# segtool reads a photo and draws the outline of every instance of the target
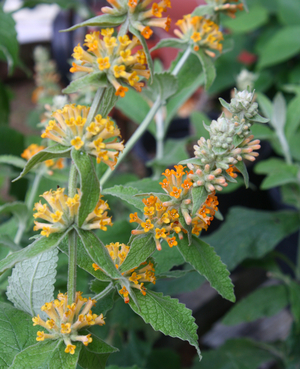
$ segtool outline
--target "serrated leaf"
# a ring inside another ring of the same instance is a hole
[[[0,246],[2,247],[6,247],[10,249],[12,251],[17,251],[21,250],[21,247],[19,245],[15,244],[13,240],[7,235],[3,234],[5,235],[0,235]]]
[[[205,80],[205,87],[207,91],[212,84],[215,79],[216,75],[216,71],[212,58],[205,54],[205,53],[200,47],[198,51],[192,51],[199,59],[201,63],[204,74]]]
[[[15,307],[28,313],[33,316],[40,315],[43,319],[47,319],[47,315],[41,311],[41,307],[47,302],[54,300],[54,287],[58,257],[58,249],[56,248],[51,250],[44,252],[33,258],[18,263],[13,270],[12,274],[8,279],[9,284],[7,290],[7,298],[13,303]]]
[[[27,161],[19,157],[12,155],[1,155],[0,158],[0,163],[3,164],[12,165],[18,168],[19,168],[23,169],[25,166],[27,162]]]
[[[287,290],[286,286],[282,285],[276,285],[272,286],[264,287],[256,290],[240,301],[237,302],[225,316],[222,321],[223,324],[228,325],[235,325],[244,322],[251,322],[264,317],[270,317],[276,314],[288,305],[288,299]]]
[[[38,343],[25,349],[16,356],[13,363],[9,368],[10,369],[55,369],[62,368],[75,369],[77,364],[78,358],[82,347],[82,343],[76,343],[76,347],[75,352],[73,355],[64,352],[66,346],[63,340],[46,340]]]
[[[14,182],[23,177],[36,165],[47,160],[59,158],[66,158],[70,157],[70,152],[71,148],[58,144],[51,146],[39,152],[33,156],[27,161],[26,165],[20,175],[15,179],[12,181]]]
[[[94,334],[87,331],[83,334],[91,334],[93,341],[87,346],[83,346],[81,350],[78,362],[80,366],[84,369],[105,369],[106,362],[111,353],[117,352],[119,350],[109,345],[102,340]]]
[[[188,43],[184,40],[173,38],[164,38],[166,39],[162,39],[151,49],[151,53],[152,52],[158,49],[168,47],[173,48],[177,48],[183,50],[187,48],[188,47]]]
[[[178,248],[185,260],[187,262],[191,264],[199,274],[203,275],[209,282],[212,287],[223,297],[233,302],[235,301],[235,297],[232,283],[229,277],[230,274],[225,265],[215,251],[214,248],[203,241],[193,236],[192,244],[189,247],[186,235],[183,239],[178,241]]]
[[[26,222],[28,213],[28,209],[25,203],[21,202],[11,202],[13,203],[8,203],[4,205],[0,206],[0,213],[11,213],[18,219],[19,223],[24,223],[24,218]]]
[[[94,262],[109,276],[114,279],[119,279],[121,276],[120,272],[116,268],[106,248],[103,244],[94,233],[80,229],[76,227],[76,230],[78,234],[87,253]]]
[[[155,251],[156,247],[154,239],[152,234],[149,234],[145,236],[139,236],[134,238],[131,244],[129,252],[126,257],[119,269],[122,273],[139,266],[143,262]]]
[[[145,297],[139,292],[134,292],[140,307],[140,311],[130,299],[129,305],[136,313],[142,317],[144,321],[152,326],[154,330],[160,331],[164,334],[172,337],[176,337],[189,342],[189,343],[195,347],[200,358],[202,357],[198,346],[197,327],[191,314],[191,310],[187,309],[183,304],[179,303],[177,299],[173,299],[168,296],[163,296],[162,294],[147,290]]]
[[[155,251],[152,256],[155,261],[155,270],[157,274],[161,274],[165,272],[168,272],[174,266],[176,266],[181,265],[185,263],[185,261],[178,249],[177,247],[173,247],[171,248],[166,244],[163,241],[162,246],[162,250],[158,251],[158,250]]]
[[[110,15],[108,14],[105,14],[91,18],[86,21],[77,24],[67,29],[60,31],[63,32],[72,31],[77,29],[81,27],[85,27],[92,26],[107,28],[105,27],[115,27],[121,24],[125,21],[127,15],[125,14],[121,16]]]
[[[134,196],[140,193],[140,191],[135,188],[131,187],[127,187],[120,185],[118,185],[104,190],[102,192],[103,195],[109,195],[117,197],[126,202],[134,206],[139,210],[143,212],[143,210],[145,206],[141,198]]]
[[[70,94],[78,91],[89,86],[94,86],[98,88],[102,87],[104,88],[108,86],[109,84],[105,73],[101,72],[95,72],[83,76],[72,81],[71,82],[66,88],[64,88],[62,92],[65,94]]]
[[[284,238],[288,235],[296,231],[299,227],[299,217],[296,211],[277,211],[273,212],[267,211],[248,209],[240,207],[232,207],[226,217],[226,221],[220,226],[220,228],[211,235],[203,238],[205,241],[214,246],[217,253],[230,270],[234,269],[238,264],[247,258],[251,258],[255,259],[260,258],[270,251]]]
[[[193,206],[192,213],[192,217],[194,217],[197,212],[206,200],[208,193],[205,189],[204,186],[200,186],[198,187],[193,187],[192,190],[192,196]]]
[[[90,156],[84,152],[79,151],[74,148],[71,152],[71,156],[74,163],[79,174],[80,184],[80,189],[82,193],[78,213],[78,226],[81,227],[87,217],[95,208],[99,200],[100,192],[100,188],[98,179],[93,165]]]
[[[244,179],[245,187],[248,188],[249,188],[249,176],[247,168],[244,162],[245,161],[239,161],[234,165],[239,171],[242,175]]]
[[[12,363],[15,356],[27,347],[36,343],[36,333],[39,329],[39,327],[34,327],[32,323],[32,317],[22,311],[18,310],[9,304],[0,302],[1,315],[0,324],[0,365],[1,369],[8,369]]]
[[[215,14],[214,7],[213,5],[201,5],[197,7],[193,10],[192,16],[213,16]]]
[[[164,72],[162,73],[155,73],[153,79],[153,83],[145,90],[144,91],[144,95],[146,95],[150,100],[154,102],[158,97],[159,96],[162,103],[164,102],[177,91],[178,86],[177,79],[175,76],[168,72]]]
[[[16,65],[19,63],[19,56],[18,58],[19,50],[19,44],[17,38],[17,33],[15,27],[15,22],[11,14],[4,12],[3,7],[4,6],[0,6],[0,22],[1,26],[0,33],[0,60],[6,60],[8,64],[8,68],[9,74],[11,74]]]
[[[119,98],[119,97],[115,95],[116,90],[115,89],[114,87],[110,85],[111,86],[107,87],[102,97],[99,109],[99,114],[100,114],[104,117],[106,117],[110,112],[116,104],[116,103]]]
[[[43,252],[50,250],[58,246],[62,241],[71,229],[71,228],[62,233],[53,233],[46,237],[42,236],[31,244],[25,248],[10,254],[4,259],[0,261],[0,272],[2,272],[9,268],[13,267],[17,263],[34,257],[38,255]]]

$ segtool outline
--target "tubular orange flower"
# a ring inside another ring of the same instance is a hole
[[[41,230],[41,235],[47,237],[52,233],[60,233],[67,229],[72,223],[76,222],[80,201],[81,194],[79,190],[77,194],[72,198],[64,194],[64,188],[59,188],[55,191],[48,191],[41,195],[48,203],[50,207],[46,204],[42,204],[41,201],[35,204],[34,210],[38,211],[32,215],[33,217],[42,219],[47,222],[34,222],[34,231]],[[86,230],[95,229],[99,229],[106,231],[108,225],[112,226],[111,217],[108,217],[107,210],[109,210],[109,206],[105,201],[101,200],[101,195],[99,201],[93,212],[88,215],[81,228]]]
[[[96,72],[105,74],[110,82],[115,88],[117,96],[124,97],[129,88],[120,85],[122,81],[140,91],[144,83],[139,80],[143,77],[147,79],[150,77],[150,73],[146,66],[146,58],[143,50],[139,50],[133,55],[132,50],[140,43],[135,36],[131,41],[127,35],[116,38],[112,36],[114,29],[102,29],[101,34],[104,38],[100,38],[100,32],[95,32],[86,35],[84,45],[89,49],[86,52],[79,44],[75,47],[72,55],[80,64],[73,63],[73,67],[69,70],[73,73],[80,72],[91,73]]]
[[[197,212],[196,215],[192,220],[193,230],[192,228],[192,233],[198,236],[199,236],[200,233],[202,229],[208,230],[207,229],[211,222],[214,218],[215,213],[218,209],[218,207],[217,207],[219,203],[216,196],[215,197],[215,193],[211,193],[213,194],[209,194],[205,202]]]
[[[231,3],[234,2],[236,3],[240,0],[231,0],[233,1],[227,0],[214,0],[215,6],[214,10],[217,12],[224,12],[224,13],[232,18],[235,18],[235,14],[238,10],[242,11],[244,8],[244,7],[243,3],[233,4]]]
[[[65,146],[72,146],[77,150],[81,149],[91,155],[96,157],[98,164],[102,161],[112,169],[114,169],[119,153],[123,151],[124,147],[123,143],[118,141],[118,137],[121,138],[120,131],[108,117],[105,120],[101,115],[97,115],[91,123],[87,127],[86,120],[89,112],[89,108],[79,105],[71,104],[73,105],[65,105],[63,109],[55,111],[52,115],[54,119],[49,121],[48,125],[42,135],[42,138],[48,138]]]
[[[203,48],[207,55],[214,58],[215,54],[212,50],[215,50],[222,53],[222,47],[223,35],[219,28],[217,24],[212,21],[201,16],[193,16],[189,14],[189,15],[184,16],[184,19],[177,21],[176,25],[179,27],[181,31],[175,29],[174,33],[180,38],[188,42],[192,43],[195,51],[199,51],[199,48]]]
[[[139,266],[121,274],[129,281],[130,286],[139,290],[144,295],[146,295],[146,289],[143,284],[149,282],[155,284],[156,280],[154,272],[155,272],[154,265],[151,261],[145,262]],[[108,245],[106,247],[112,260],[117,268],[119,268],[125,260],[130,249],[130,247],[122,243],[116,242],[118,243],[111,243]],[[119,294],[123,295],[125,303],[129,303],[129,293],[125,286],[121,286],[123,287],[119,290]],[[95,270],[101,270],[99,266],[95,264],[92,265]]]
[[[103,314],[93,314],[91,308],[96,304],[96,300],[83,298],[81,292],[76,292],[75,302],[71,305],[67,305],[68,296],[65,294],[59,293],[57,299],[42,306],[41,310],[48,315],[49,319],[45,321],[38,315],[32,318],[33,324],[34,326],[39,325],[46,329],[50,333],[46,335],[44,331],[38,331],[36,341],[43,341],[46,339],[63,339],[66,346],[65,352],[72,355],[75,353],[76,345],[72,345],[72,341],[82,342],[86,346],[92,342],[91,334],[85,335],[78,335],[78,331],[88,326],[95,325],[99,325],[101,326],[105,324]]]

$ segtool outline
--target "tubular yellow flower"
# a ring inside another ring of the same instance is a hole
[[[184,19],[177,21],[176,25],[180,28],[181,31],[177,30],[174,31],[175,35],[180,38],[188,42],[192,43],[195,51],[199,51],[199,48],[203,48],[207,55],[211,57],[215,57],[215,53],[211,50],[215,50],[222,53],[222,47],[223,35],[219,28],[217,24],[212,21],[201,16],[193,16],[189,15],[184,16]]]
[[[117,16],[124,15],[130,12],[131,23],[133,27],[140,31],[143,36],[147,39],[149,39],[153,33],[150,27],[159,27],[164,29],[168,31],[170,27],[171,19],[168,17],[163,17],[162,13],[167,12],[167,8],[171,8],[171,0],[164,0],[157,2],[159,3],[154,2],[150,8],[146,8],[151,4],[152,0],[107,0],[113,7],[104,7],[101,9],[103,13],[109,14]]]
[[[100,38],[100,32],[95,32],[86,35],[84,45],[88,48],[88,52],[83,50],[80,45],[74,48],[73,56],[81,65],[74,63],[70,70],[72,73],[79,72],[91,73],[92,72],[100,72],[105,73],[108,79],[116,90],[116,95],[124,97],[128,88],[121,85],[121,81],[130,84],[139,92],[144,83],[139,81],[141,77],[149,78],[150,74],[145,74],[146,66],[146,58],[143,50],[139,50],[132,56],[132,49],[140,43],[135,36],[131,41],[127,35],[117,37],[119,38],[112,37],[113,29],[102,29],[101,34],[104,38]]]
[[[121,274],[129,281],[131,287],[139,290],[144,295],[146,295],[146,288],[144,287],[144,283],[150,282],[154,284],[156,283],[154,264],[150,261],[148,262],[144,262],[139,266]],[[122,243],[116,242],[118,243],[111,243],[108,245],[106,247],[112,260],[117,268],[119,268],[125,260],[130,249],[130,247]],[[127,303],[130,301],[129,297],[129,293],[124,285],[118,292],[124,297],[124,302]],[[95,264],[93,264],[94,271],[101,270],[99,266]]]
[[[41,310],[45,312],[50,318],[46,322],[38,316],[32,318],[33,325],[39,325],[47,329],[50,334],[47,334],[43,331],[38,331],[36,341],[43,341],[46,339],[63,339],[66,346],[65,352],[73,355],[75,352],[76,346],[71,343],[77,341],[81,342],[86,346],[92,342],[91,334],[85,335],[78,335],[78,331],[91,325],[99,325],[101,326],[105,324],[103,314],[98,315],[92,313],[91,308],[96,304],[96,300],[83,298],[81,292],[76,292],[75,301],[71,306],[67,304],[68,297],[67,294],[58,293],[58,299],[57,299],[42,306]]]
[[[34,231],[41,230],[41,235],[48,237],[52,233],[60,233],[67,229],[72,223],[76,222],[79,208],[81,195],[80,191],[72,198],[64,194],[64,188],[59,188],[55,191],[50,190],[46,192],[41,196],[48,202],[49,206],[40,202],[36,203],[33,210],[37,211],[32,215],[35,219],[39,218],[45,220],[46,222],[35,222]],[[99,201],[93,212],[88,215],[81,228],[88,230],[93,229],[99,229],[106,231],[108,226],[112,226],[111,217],[109,218],[106,210],[110,210],[108,204],[102,200],[100,195]]]
[[[87,127],[86,120],[89,112],[89,108],[79,105],[71,104],[73,105],[65,105],[63,109],[55,111],[52,115],[54,119],[49,121],[48,125],[42,135],[42,138],[48,138],[65,146],[72,146],[77,150],[81,149],[91,155],[96,157],[98,164],[102,161],[112,169],[114,169],[120,151],[122,152],[124,148],[123,142],[118,142],[118,138],[121,138],[120,131],[108,117],[105,120],[101,115],[97,115],[91,123]]]

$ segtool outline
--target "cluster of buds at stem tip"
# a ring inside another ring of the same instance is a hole
[[[146,294],[146,289],[143,284],[151,282],[151,283],[155,284],[156,282],[154,265],[152,261],[148,261],[143,263],[139,266],[128,271],[122,273],[122,276],[127,279],[129,286],[132,288],[138,289],[145,297]],[[106,245],[107,250],[117,269],[120,267],[126,258],[129,251],[130,247],[124,244],[116,243],[111,243],[108,245]],[[126,286],[122,285],[119,293],[123,296],[125,303],[129,303],[129,293]],[[101,269],[97,264],[93,264],[94,271],[101,270]]]
[[[55,191],[50,190],[46,192],[41,196],[48,202],[49,206],[40,202],[36,203],[33,210],[37,211],[32,215],[35,219],[40,218],[46,222],[41,222],[35,221],[34,231],[41,230],[41,235],[47,237],[52,233],[59,233],[64,231],[69,228],[72,224],[77,222],[78,211],[80,204],[80,200],[81,194],[79,189],[72,199],[64,194],[64,188],[59,188]],[[109,208],[108,204],[103,200],[102,201],[101,196],[93,212],[88,215],[81,227],[81,228],[86,230],[99,229],[106,231],[108,226],[112,226],[111,217],[108,216],[107,211]]]
[[[52,170],[56,169],[60,170],[64,168],[64,160],[65,159],[61,158],[56,160],[52,159],[47,160],[42,164],[40,165],[45,165],[48,169],[48,174],[50,175],[54,174]],[[31,159],[34,155],[43,150],[47,147],[43,146],[40,146],[36,144],[31,144],[30,146],[25,149],[21,155],[21,157],[27,160],[27,161]]]
[[[222,52],[222,47],[223,35],[219,28],[217,24],[212,21],[201,16],[193,16],[189,14],[182,19],[177,21],[176,25],[180,28],[181,31],[177,30],[174,31],[175,35],[188,43],[193,45],[194,50],[197,51],[202,48],[209,57],[215,57],[215,51]]]
[[[243,3],[238,0],[206,0],[208,3],[213,5],[214,7],[214,11],[217,12],[222,12],[231,17],[231,18],[235,18],[237,16],[235,15],[238,10],[243,11],[244,7]]]
[[[98,164],[102,161],[112,169],[115,167],[119,153],[123,151],[124,147],[123,143],[118,141],[118,137],[121,139],[120,131],[109,117],[104,118],[100,115],[95,116],[92,122],[87,126],[86,121],[90,109],[84,106],[72,104],[66,106],[62,109],[55,111],[51,116],[55,119],[50,120],[41,137],[50,139],[65,146],[73,147],[77,150],[81,150],[95,157]]]
[[[140,92],[145,83],[139,79],[142,78],[148,79],[151,73],[147,67],[145,52],[141,49],[133,53],[133,49],[139,44],[139,40],[134,36],[132,40],[126,35],[113,38],[114,28],[101,29],[101,34],[104,38],[100,38],[100,32],[95,32],[86,35],[85,40],[86,52],[79,44],[75,47],[72,56],[81,64],[73,63],[70,72],[96,73],[106,76],[108,80],[114,87],[116,91],[115,96],[124,97],[129,88],[121,85],[124,82],[133,87]]]
[[[57,299],[42,306],[41,309],[49,318],[45,321],[38,315],[32,319],[34,326],[39,325],[48,331],[48,334],[43,331],[38,331],[36,340],[40,342],[48,339],[53,340],[63,339],[66,345],[65,352],[73,355],[75,353],[76,345],[72,344],[72,342],[81,342],[86,346],[92,342],[91,334],[81,335],[79,331],[84,328],[95,325],[99,325],[101,326],[105,324],[103,314],[93,314],[91,308],[96,304],[96,300],[83,298],[81,292],[76,292],[75,302],[70,305],[67,302],[68,298],[67,294],[59,293]]]
[[[104,13],[117,16],[121,16],[127,14],[129,15],[131,25],[143,35],[147,39],[149,39],[153,33],[151,27],[159,27],[164,29],[167,31],[169,30],[171,23],[171,18],[168,16],[163,18],[163,13],[167,12],[167,8],[171,8],[171,0],[164,0],[157,2],[159,3],[154,2],[150,8],[146,8],[151,4],[152,0],[106,0],[112,7],[104,7],[100,10]]]

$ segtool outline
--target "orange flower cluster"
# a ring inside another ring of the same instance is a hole
[[[153,235],[156,245],[157,250],[161,250],[161,246],[160,241],[162,239],[166,241],[170,247],[176,246],[177,242],[175,237],[175,233],[182,237],[182,232],[186,232],[182,226],[179,221],[179,215],[178,211],[171,206],[166,206],[155,196],[151,195],[150,197],[142,200],[145,205],[144,210],[145,220],[141,220],[136,213],[130,215],[130,223],[135,222],[139,224],[141,229],[133,230],[131,234],[136,235],[150,233]]]
[[[215,213],[218,209],[218,207],[217,207],[219,203],[216,196],[215,197],[215,193],[211,193],[213,194],[209,194],[205,202],[197,212],[195,217],[192,219],[191,223],[193,227],[192,229],[192,233],[198,236],[202,230],[203,229],[207,230],[207,229],[211,222],[214,218]]]
[[[146,288],[144,287],[144,283],[149,282],[155,284],[156,280],[154,272],[155,272],[154,265],[151,261],[143,263],[138,267],[132,269],[121,274],[129,281],[130,287],[138,289],[143,295],[146,295]],[[108,245],[106,245],[107,250],[117,269],[120,267],[126,258],[129,251],[130,247],[122,243],[116,242],[118,243],[111,243]],[[123,285],[119,292],[124,298],[125,303],[129,303],[129,293],[125,286]],[[95,271],[102,269],[98,265],[94,263],[93,267]]]

